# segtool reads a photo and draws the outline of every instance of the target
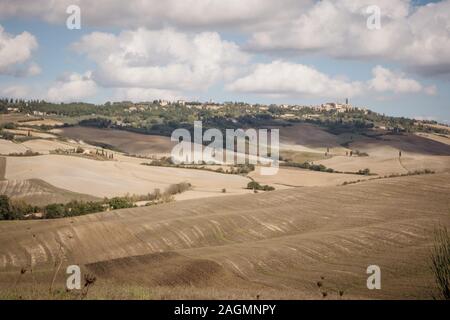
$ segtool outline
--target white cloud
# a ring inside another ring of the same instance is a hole
[[[158,30],[169,26],[180,29],[206,29],[215,31],[227,29],[245,37],[250,36],[248,47],[265,53],[283,50],[300,53],[319,52],[327,56],[354,59],[376,59],[400,62],[420,73],[429,75],[450,74],[450,0],[446,0],[417,7],[412,0],[282,0],[278,1],[268,0],[187,0],[149,1],[133,0],[99,0],[94,3],[89,0],[78,0],[74,3],[80,6],[82,17],[82,26],[101,26],[133,29],[141,27]],[[73,0],[42,0],[38,1],[18,0],[1,0],[0,5],[0,18],[23,17],[33,17],[52,23],[62,24],[68,16],[65,11],[68,6],[74,4]],[[366,26],[367,16],[366,7],[376,5],[381,8],[381,30],[369,30]]]
[[[2,26],[0,24],[0,75],[9,75],[20,76],[35,75],[41,72],[38,65],[32,62],[28,64],[28,62],[32,55],[32,51],[36,49],[38,45],[36,38],[27,31],[15,36],[5,32]]]
[[[91,59],[96,62],[98,67],[94,74],[95,80],[101,85],[107,87],[121,87],[154,89],[176,91],[204,90],[219,80],[228,79],[237,73],[239,65],[248,62],[249,56],[241,51],[235,43],[223,40],[217,33],[206,32],[190,35],[168,29],[153,31],[141,28],[133,31],[124,31],[117,35],[95,32],[85,36],[72,46],[80,53],[85,53]]]
[[[434,86],[425,87],[420,83],[413,79],[407,78],[404,73],[392,71],[381,66],[376,66],[372,71],[373,75],[373,79],[369,81],[369,88],[377,92],[392,92],[401,94],[402,93],[416,93],[423,92],[429,95],[435,95],[438,89]]]
[[[267,64],[257,64],[252,73],[235,81],[227,86],[227,89],[231,91],[262,94],[276,96],[296,96],[319,97],[326,97],[335,98],[350,97],[361,94],[363,88],[363,84],[359,82],[350,82],[337,78],[333,78],[309,66],[277,60]]]
[[[115,100],[122,101],[131,101],[136,102],[151,101],[161,99],[165,100],[174,101],[186,98],[180,92],[174,91],[154,89],[134,88],[117,88],[115,94]]]
[[[410,5],[410,1],[404,0],[363,0],[359,1],[341,0],[323,0],[317,2],[312,6],[299,13],[297,17],[277,28],[272,28],[255,32],[249,42],[249,46],[255,50],[263,51],[284,50],[296,51],[300,53],[319,52],[332,57],[358,59],[376,58],[397,61],[422,73],[431,74],[450,73],[450,0],[446,0],[441,2],[415,8]],[[381,30],[368,30],[366,22],[368,17],[366,10],[369,5],[378,5],[381,10]]]
[[[369,83],[369,87],[377,92],[382,92],[391,91],[397,93],[410,93],[419,92],[423,89],[420,83],[415,80],[406,78],[403,74],[399,73],[395,73],[388,69],[384,68],[380,66],[376,66],[372,71],[374,77]]]
[[[132,28],[143,27],[159,29],[168,25],[185,28],[186,27],[247,27],[262,24],[266,24],[288,19],[305,4],[313,3],[313,0],[247,0],[243,2],[239,0],[168,0],[164,1],[156,0],[130,0],[126,1],[120,0],[98,0],[94,2],[89,0],[42,0],[38,1],[20,0],[1,0],[0,5],[0,17],[31,17],[38,18],[51,23],[63,23],[67,17],[66,8],[70,5],[75,4],[81,7],[82,23],[91,26],[115,26],[125,28]]]
[[[373,78],[366,82],[354,81],[350,81],[337,77],[332,77],[317,70],[309,66],[277,60],[267,64],[258,64],[251,73],[227,85],[228,90],[237,92],[252,93],[274,96],[278,96],[332,98],[336,98],[351,97],[363,94],[376,94],[389,92],[397,94],[412,93],[425,93],[429,95],[435,95],[437,90],[435,86],[424,87],[421,83],[413,79],[407,78],[405,74],[400,72],[395,72],[381,66],[377,66],[372,70]]]
[[[47,92],[45,99],[54,102],[76,102],[83,101],[83,99],[94,96],[97,92],[97,84],[93,81],[92,74],[89,70],[87,73],[81,74],[75,73],[67,74],[63,77],[50,86]]]

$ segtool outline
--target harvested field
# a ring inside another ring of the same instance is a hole
[[[312,124],[303,123],[299,123],[291,126],[283,127],[279,128],[280,132],[280,141],[282,144],[299,145],[310,148],[314,149],[318,149],[322,150],[327,148],[340,147],[338,136],[329,133],[317,126]]]
[[[9,123],[16,123],[22,121],[28,121],[36,118],[32,116],[28,116],[24,114],[13,113],[11,114],[0,114],[0,124]]]
[[[280,159],[293,162],[300,163],[326,159],[330,157],[331,156],[325,156],[325,153],[311,152],[294,151],[290,150],[281,150],[280,153]]]
[[[411,134],[404,134],[402,135],[388,135],[380,136],[376,138],[360,137],[350,144],[348,147],[354,151],[366,152],[368,156],[359,157],[357,156],[350,157],[346,156],[335,156],[330,159],[316,161],[321,164],[339,171],[356,172],[361,169],[369,168],[372,173],[383,175],[407,173],[409,171],[428,169],[440,172],[445,172],[450,170],[450,146],[446,144],[419,136]],[[403,155],[399,158],[400,150]]]
[[[13,153],[21,153],[26,152],[27,148],[22,145],[23,144],[16,143],[12,141],[8,140],[0,139],[0,154],[3,155],[7,155]]]
[[[21,143],[0,139],[0,154],[4,155],[8,155],[12,153],[23,153],[28,150],[39,153],[43,154],[47,154],[51,151],[58,149],[73,149],[77,147],[77,144],[69,143],[56,140],[40,139],[33,139],[25,141]]]
[[[6,178],[12,180],[41,179],[57,187],[79,193],[85,193],[100,197],[122,196],[128,194],[147,194],[157,188],[163,190],[173,183],[188,182],[192,184],[193,190],[198,192],[203,191],[205,196],[214,196],[220,193],[223,187],[233,193],[249,192],[243,189],[250,180],[242,176],[227,174],[222,174],[201,170],[148,166],[140,165],[139,163],[126,161],[127,157],[120,161],[99,161],[76,157],[60,155],[46,155],[33,157],[12,157],[7,159]]]
[[[450,145],[450,135],[437,134],[423,133],[417,133],[418,136],[433,140],[437,142],[442,143],[448,145]]]
[[[77,126],[58,129],[55,131],[68,138],[77,140],[81,140],[87,143],[94,142],[110,145],[124,152],[131,154],[146,156],[153,154],[169,154],[176,143],[170,142],[170,137],[157,136],[153,135],[147,135],[112,129],[101,129]]]
[[[351,144],[351,149],[356,150],[364,151],[370,154],[375,152],[386,152],[386,150],[390,150],[391,154],[396,154],[400,150],[405,153],[414,154],[441,156],[450,156],[450,146],[444,143],[428,139],[419,135],[411,134],[402,134],[400,135],[384,135],[377,138],[379,139],[369,138],[361,139]]]
[[[26,121],[21,122],[21,125],[30,126],[59,126],[64,125],[64,123],[60,121],[51,119],[40,119],[36,120]]]
[[[28,136],[41,138],[46,139],[56,138],[56,136],[48,133],[31,130],[29,130],[21,128],[22,129],[4,129],[4,131],[9,132],[15,135],[16,136]]]
[[[139,285],[145,285],[153,287],[158,286],[186,286],[205,287],[212,286],[223,287],[230,283],[237,285],[241,283],[245,284],[242,278],[214,261],[205,259],[187,257],[175,252],[162,252],[151,254],[121,258],[87,264],[86,268],[93,273],[105,280],[114,279],[118,282]],[[149,274],[149,269],[155,270]],[[142,276],[145,273],[146,277]]]
[[[274,187],[277,189],[284,189],[294,187],[306,186],[310,187],[315,186],[335,186],[347,182],[367,179],[370,177],[353,174],[344,174],[320,172],[313,171],[304,169],[284,167],[280,167],[276,175],[261,175],[258,170],[252,172],[248,175],[261,184],[266,184]]]
[[[44,221],[17,221],[0,223],[0,294],[6,296],[22,267],[32,266],[44,295],[48,295],[48,284],[51,277],[54,263],[61,258],[59,252],[64,252],[64,265],[77,264],[97,276],[97,282],[89,292],[89,297],[105,297],[105,286],[111,292],[130,283],[140,283],[142,289],[147,285],[157,290],[164,290],[164,297],[191,297],[204,298],[227,297],[232,292],[239,297],[255,297],[257,293],[263,299],[284,297],[322,299],[322,291],[327,292],[327,298],[338,298],[337,290],[345,291],[343,298],[430,299],[435,285],[429,267],[429,252],[432,241],[432,231],[439,224],[450,227],[449,208],[450,174],[422,175],[369,181],[353,185],[334,187],[305,187],[253,195],[185,201],[165,204],[155,207],[134,208],[64,219]],[[366,290],[366,267],[373,264],[381,266],[383,290]],[[21,278],[22,295],[32,295],[25,285],[33,283],[33,276],[28,273]],[[61,273],[54,287],[64,288],[65,276]],[[316,284],[318,280],[324,283],[319,291]],[[168,268],[167,275],[160,270]]]
[[[60,141],[55,140],[37,139],[33,139],[23,142],[21,145],[34,152],[37,152],[43,154],[47,154],[51,151],[58,149],[62,149],[64,150],[77,148],[76,147],[75,145]]]
[[[32,179],[28,180],[8,180],[0,181],[0,194],[8,195],[12,200],[23,201],[31,205],[38,206],[43,206],[54,203],[65,203],[76,200],[79,201],[98,201],[102,199],[100,198],[85,194],[77,193],[55,187],[42,180],[36,179]]]
[[[345,172],[356,172],[362,169],[369,168],[371,173],[375,173],[379,175],[384,175],[408,173],[410,171],[429,169],[438,172],[446,172],[450,171],[450,156],[444,156],[439,157],[435,156],[430,156],[412,155],[403,153],[401,160],[397,157],[387,158],[389,157],[377,157],[373,156],[367,157],[355,157],[337,156],[327,160],[317,161],[319,163],[333,169]]]

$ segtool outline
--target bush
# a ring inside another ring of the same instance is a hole
[[[34,152],[31,150],[27,150],[23,153],[10,153],[9,156],[16,156],[20,157],[21,156],[37,156],[41,154],[38,152]]]
[[[15,135],[13,133],[2,130],[0,130],[0,134],[3,139],[8,140],[14,140]]]
[[[247,189],[252,189],[255,191],[259,190],[266,191],[271,191],[275,190],[275,188],[271,186],[267,185],[261,185],[257,182],[256,181],[252,181],[247,184]]]
[[[431,267],[440,296],[438,298],[450,300],[450,235],[445,227],[435,231],[435,244],[432,252],[431,259]]]
[[[191,186],[191,184],[186,182],[182,182],[184,183],[175,184],[171,185],[165,190],[165,194],[172,195],[181,193],[188,190]]]
[[[368,153],[364,152],[359,152],[361,151],[357,150],[353,152],[355,153],[354,154],[357,156],[361,157],[365,157],[369,156]]]
[[[7,129],[16,129],[17,127],[15,123],[13,123],[9,122],[11,123],[6,123],[2,125],[2,128]]]
[[[12,201],[11,204],[13,215],[12,219],[17,220],[21,219],[25,219],[27,215],[33,214],[39,212],[39,207],[35,206],[32,206],[28,204],[23,201]]]
[[[110,199],[108,203],[111,208],[112,209],[116,209],[129,208],[134,207],[134,205],[132,201],[130,199],[122,197],[115,197],[111,199]]]
[[[326,172],[331,173],[336,172],[335,170],[331,168],[327,168],[327,167],[321,164],[320,165],[312,164],[306,161],[307,162],[302,163],[290,162],[286,162],[280,165],[291,167],[294,167],[299,168],[306,169],[314,171]]]
[[[76,153],[81,154],[82,152],[83,154],[85,150],[81,147],[79,145],[76,149]]]
[[[5,195],[0,195],[0,220],[9,220],[11,215],[11,207],[9,197]]]
[[[45,216],[48,220],[49,219],[61,218],[65,216],[65,212],[66,212],[65,208],[63,204],[50,204],[45,207]]]
[[[366,168],[366,169],[359,170],[357,174],[364,175],[369,175],[370,173],[370,169]]]
[[[24,219],[26,215],[38,212],[39,208],[38,207],[29,205],[22,201],[16,201],[14,202],[10,200],[8,196],[4,195],[0,195],[0,220],[19,220]]]
[[[44,210],[45,214],[45,218],[50,219],[61,218],[66,217],[77,216],[86,214],[91,213],[100,212],[104,211],[103,202],[96,202],[88,201],[90,202],[76,201],[72,201],[66,204],[51,204],[46,206]]]

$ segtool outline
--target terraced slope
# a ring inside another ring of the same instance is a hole
[[[5,222],[0,223],[0,288],[8,286],[19,269],[31,264],[34,270],[51,270],[61,257],[65,257],[64,264],[80,264],[98,277],[98,285],[121,285],[136,283],[145,286],[165,286],[173,289],[172,296],[179,294],[179,288],[189,287],[191,293],[204,288],[214,288],[215,296],[226,290],[239,290],[263,297],[321,298],[323,290],[331,297],[337,297],[337,290],[344,290],[346,298],[431,298],[432,280],[428,265],[433,228],[439,224],[450,226],[450,174],[436,174],[376,180],[341,187],[304,187],[261,194],[192,200],[152,207],[127,209],[60,220]],[[372,264],[380,265],[382,272],[382,290],[369,291],[366,287],[366,267]],[[324,285],[319,291],[316,281],[323,281]]]

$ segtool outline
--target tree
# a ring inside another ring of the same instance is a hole
[[[65,215],[65,209],[63,204],[50,204],[45,207],[45,217],[49,219],[60,218],[64,217]]]
[[[9,220],[11,216],[11,207],[9,197],[6,195],[0,195],[0,220]]]

